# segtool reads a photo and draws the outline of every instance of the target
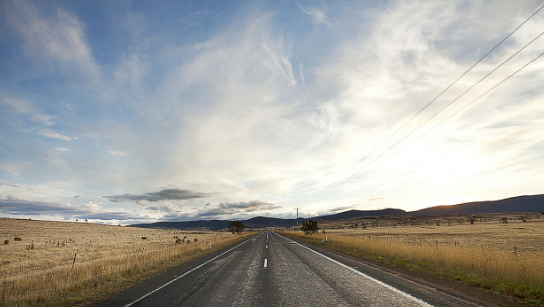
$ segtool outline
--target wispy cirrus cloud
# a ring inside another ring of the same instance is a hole
[[[55,116],[46,113],[38,109],[35,104],[29,100],[20,98],[0,97],[0,108],[3,111],[1,116],[5,121],[14,123],[11,125],[16,129],[22,132],[40,135],[49,138],[60,139],[66,141],[71,141],[72,138],[52,129],[52,127],[56,125]]]
[[[105,201],[101,208],[126,206],[152,218],[183,219],[270,214],[292,216],[295,206],[310,217],[314,212],[352,208],[377,209],[386,206],[417,209],[424,205],[451,204],[462,195],[465,201],[540,193],[543,180],[543,142],[542,61],[538,61],[470,107],[395,156],[389,156],[431,128],[432,124],[375,162],[371,161],[512,53],[542,31],[541,12],[461,80],[410,125],[373,153],[375,147],[540,6],[537,2],[410,2],[394,0],[382,3],[354,1],[290,2],[271,2],[267,5],[240,3],[225,8],[210,9],[204,4],[191,10],[178,1],[164,1],[164,6],[145,9],[122,3],[114,10],[105,3],[6,1],[0,3],[1,24],[0,47],[0,167],[5,180],[35,189],[0,186],[1,194],[61,204],[72,200],[65,195],[81,195],[77,200],[84,203]],[[477,95],[544,48],[541,38],[471,93]],[[359,174],[323,197],[307,202],[328,185],[338,183],[355,173]],[[447,117],[469,100],[461,100],[431,124]],[[167,11],[180,18],[162,18]],[[368,200],[386,194],[384,201]],[[373,151],[357,168],[353,166]],[[185,187],[179,190],[156,187]]]
[[[50,138],[58,139],[66,141],[71,141],[72,139],[72,138],[61,133],[54,131],[50,129],[39,129],[37,132],[37,134]]]
[[[108,150],[108,153],[115,156],[122,157],[126,156],[127,154],[128,153],[124,151],[120,151]]]
[[[312,17],[312,22],[316,24],[324,24],[330,27],[331,23],[327,20],[326,13],[327,7],[324,3],[320,3],[317,7],[303,7],[299,5],[299,8],[305,13]]]
[[[3,161],[0,165],[0,169],[4,170],[12,174],[17,175],[22,171],[28,168],[32,163],[27,162],[15,161]]]
[[[23,99],[12,98],[4,97],[0,97],[0,105],[7,107],[10,107],[11,111],[15,113],[14,115],[24,115],[28,117],[32,121],[40,123],[49,126],[56,124],[53,120],[55,116],[39,111],[30,101]]]
[[[76,15],[66,10],[61,7],[57,7],[56,13],[46,15],[33,3],[29,1],[8,1],[3,3],[4,12],[3,14],[9,24],[14,28],[18,30],[25,42],[26,51],[39,57],[44,55],[64,65],[79,67],[82,72],[98,77],[99,69],[94,60],[84,32],[85,27],[78,19]]]

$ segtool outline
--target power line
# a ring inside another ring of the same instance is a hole
[[[352,167],[347,171],[326,187],[313,196],[310,200],[313,200],[322,193],[336,183],[343,177],[350,172],[366,159],[373,153],[390,139],[422,112],[440,97],[444,93],[456,83],[492,52],[534,16],[541,10],[544,8],[544,3],[543,5],[518,26],[475,63],[470,67],[454,81],[443,90],[420,110],[407,121],[399,128],[390,135],[381,143]],[[336,187],[333,190],[340,186],[347,180],[352,177],[355,173],[346,179]],[[481,80],[476,84],[474,85],[462,94],[463,95],[480,82]],[[460,97],[460,96],[448,104],[448,106]],[[439,113],[444,109],[432,116],[431,119]],[[428,119],[424,124],[428,122],[430,119]],[[495,71],[498,67],[491,72]],[[321,197],[316,200],[322,199]]]
[[[504,61],[494,69],[466,90],[460,95],[449,103],[419,126],[410,132],[397,142],[391,146],[382,153],[367,165],[367,167],[373,163],[399,144],[430,121],[430,120],[443,111],[478,84],[510,60],[543,35],[544,35],[544,31]],[[327,197],[333,193],[337,188],[341,186],[347,181],[356,175],[358,171],[347,178],[334,188],[330,192],[317,200]],[[362,175],[357,177],[349,182],[350,183],[357,179],[361,177]],[[506,79],[495,86],[494,88],[506,80]],[[538,58],[538,57],[529,63],[529,64]],[[528,65],[527,63],[522,69]],[[364,174],[368,173],[368,169]],[[519,70],[514,73],[515,75]],[[484,93],[485,95],[488,91]],[[384,161],[380,162],[383,163]]]
[[[482,94],[445,119],[423,134],[415,139],[407,145],[379,163],[383,163],[393,157],[419,140],[445,122],[465,109],[473,103],[481,98],[506,81],[532,63],[544,55],[542,52],[541,54],[517,70]],[[354,179],[350,183],[360,178],[374,168],[370,168],[364,173]]]

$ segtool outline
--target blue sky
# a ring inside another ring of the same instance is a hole
[[[420,128],[409,134],[543,31],[544,11],[537,14],[393,137],[387,138],[540,7],[540,1],[333,1],[327,2],[305,1],[97,1],[1,1],[0,12],[0,216],[56,220],[88,219],[94,222],[121,224],[167,220],[247,218],[258,215],[293,218],[297,207],[306,216],[356,209],[402,208],[409,211],[431,206],[543,193],[544,179],[544,58],[540,58],[478,100],[471,102],[543,52],[544,38],[539,38]]]

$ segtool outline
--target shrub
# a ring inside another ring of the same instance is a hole
[[[240,233],[244,231],[245,227],[245,225],[240,221],[236,221],[230,220],[232,221],[228,221],[228,225],[229,231],[233,233],[233,235],[236,231],[236,233]]]
[[[14,237],[14,241],[21,241],[23,240],[19,237]]]
[[[302,226],[301,228],[304,232],[306,234],[313,233],[311,234],[318,232],[319,228],[317,222],[317,220],[309,220],[306,222],[302,222]]]
[[[181,244],[182,242],[182,240],[178,238],[177,238],[175,242],[177,244]]]
[[[6,245],[10,243],[10,240],[4,240],[3,244],[4,243]]]
[[[140,238],[143,240],[146,240],[148,238],[144,236]]]

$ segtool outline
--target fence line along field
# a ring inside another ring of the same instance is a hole
[[[216,250],[253,234],[237,235],[225,232],[167,230],[106,225],[78,222],[59,222],[26,220],[1,218],[0,226],[0,306],[48,306],[78,304],[147,277],[203,254],[211,249]]]
[[[410,217],[371,217],[321,223],[319,235],[305,235],[301,232],[287,231],[287,235],[357,256],[395,265],[462,282],[523,299],[528,302],[540,304],[544,303],[544,219],[540,213],[527,214],[486,214],[484,218],[476,218],[470,215],[463,215],[439,217],[418,217],[419,222]]]

